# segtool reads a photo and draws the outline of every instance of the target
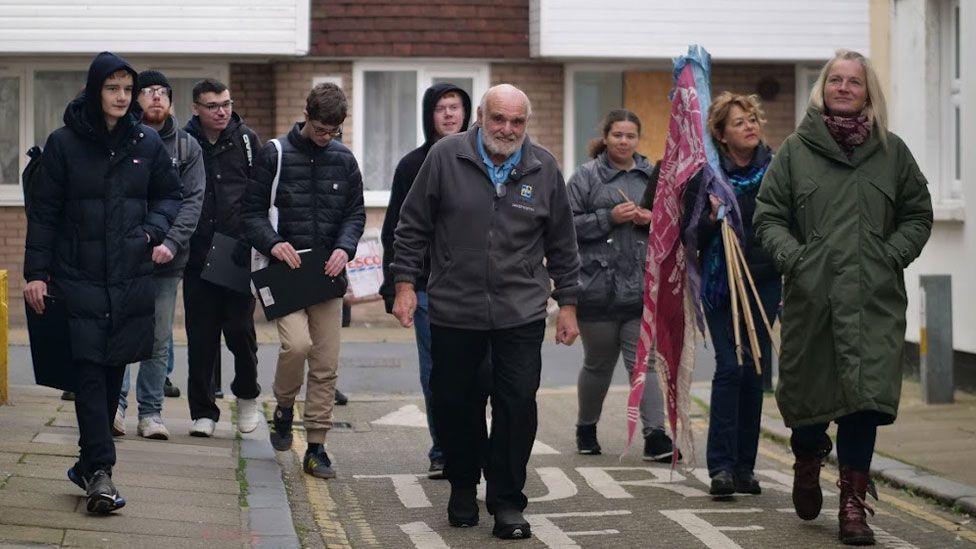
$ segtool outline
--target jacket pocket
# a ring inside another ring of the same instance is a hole
[[[796,203],[796,216],[797,224],[805,241],[812,241],[813,235],[819,232],[819,217],[820,213],[816,211],[814,199],[819,186],[812,178],[808,177],[801,180],[796,192],[795,205]]]
[[[871,232],[886,240],[891,231],[894,219],[896,191],[887,180],[881,180],[865,177],[859,183],[861,191],[860,197],[862,201],[861,208],[866,222]]]

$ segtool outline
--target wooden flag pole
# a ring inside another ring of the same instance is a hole
[[[743,265],[738,262],[739,256],[735,250],[738,246],[737,239],[733,232],[730,236],[733,243],[733,256],[736,260],[734,264],[737,287],[744,317],[748,336],[748,340],[751,348],[754,366],[757,374],[761,376],[762,372],[761,367],[761,352],[756,331],[754,318],[751,310],[751,306],[742,275]]]
[[[771,344],[776,355],[779,355],[779,349],[772,337],[772,326],[765,311],[753,278],[747,264],[742,250],[738,243],[735,243],[735,250],[740,260],[747,278],[754,297],[759,307],[762,319],[767,330],[767,335],[770,339]]]
[[[739,326],[739,307],[738,303],[734,271],[735,258],[730,237],[731,230],[727,218],[723,218],[721,230],[726,261],[729,290],[731,306],[733,326],[733,330],[737,363],[741,366],[743,365],[741,336]]]

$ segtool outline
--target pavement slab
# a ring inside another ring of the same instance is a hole
[[[34,544],[59,545],[65,536],[64,529],[2,524],[0,527],[0,542]]]
[[[112,547],[164,547],[168,549],[241,549],[249,546],[250,538],[245,534],[214,531],[205,533],[201,536],[192,538],[163,536],[150,536],[127,533],[101,532],[73,530],[69,530],[65,533],[63,547],[89,547],[93,548]]]

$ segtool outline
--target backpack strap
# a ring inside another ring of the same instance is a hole
[[[271,187],[268,217],[273,228],[277,231],[278,227],[278,210],[275,204],[280,177],[283,152],[281,142],[277,139],[272,139],[271,142],[275,148],[277,158],[275,172]]]

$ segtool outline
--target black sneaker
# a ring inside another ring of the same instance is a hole
[[[463,528],[476,526],[479,521],[479,509],[476,497],[476,487],[456,487],[452,486],[448,506],[448,516],[449,524],[453,527]]]
[[[273,423],[274,429],[270,434],[270,441],[275,450],[280,451],[286,451],[291,449],[293,442],[292,426],[293,420],[293,408],[283,408],[277,405],[274,412]]]
[[[335,405],[344,406],[348,404],[348,397],[338,389],[335,389],[334,401]]]
[[[761,495],[761,488],[759,483],[752,471],[744,471],[735,473],[735,492],[744,494]]]
[[[584,455],[601,455],[601,448],[597,441],[596,430],[596,425],[578,425],[576,428],[576,440],[578,453]]]
[[[124,507],[126,503],[125,499],[120,496],[112,481],[110,473],[104,470],[97,470],[87,481],[87,509],[89,513],[96,514],[108,514],[120,508]]]
[[[324,449],[316,452],[306,451],[303,462],[303,469],[305,473],[318,478],[327,479],[335,478],[336,474],[332,467],[331,461],[327,453]]]
[[[644,440],[644,448],[642,458],[645,461],[652,461],[664,463],[671,463],[674,450],[672,440],[668,436],[663,429],[654,429]],[[681,460],[681,455],[679,451],[677,459]]]
[[[73,401],[75,400],[75,396],[74,392],[68,391],[63,391],[60,398],[65,401]]]
[[[80,472],[78,468],[78,464],[77,464],[68,469],[67,474],[69,480],[83,490],[87,492],[86,485],[86,480],[84,477],[83,473]]]
[[[168,376],[165,380],[164,389],[164,393],[165,397],[177,398],[180,397],[181,393],[180,389],[172,383]]]
[[[525,519],[521,511],[510,509],[499,509],[494,512],[495,522],[492,532],[493,536],[502,539],[523,539],[531,537],[530,525]]]
[[[431,459],[430,464],[427,475],[429,479],[440,480],[447,478],[444,470],[445,468],[445,463],[443,459]]]
[[[711,484],[709,494],[718,498],[726,498],[732,496],[735,492],[735,481],[732,474],[728,471],[721,471],[711,478]]]

